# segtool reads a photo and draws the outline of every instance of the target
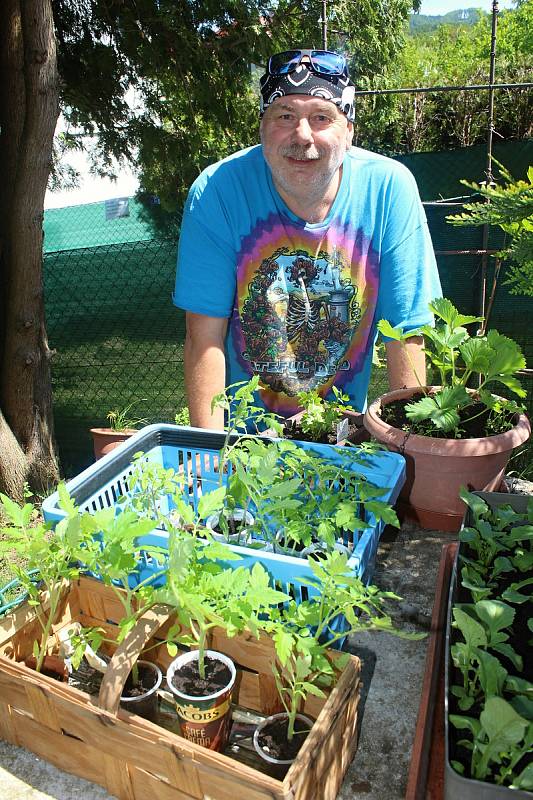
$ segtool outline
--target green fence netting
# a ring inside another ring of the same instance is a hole
[[[49,340],[55,354],[52,364],[55,428],[63,474],[71,476],[93,461],[89,427],[104,423],[108,411],[135,402],[134,415],[153,421],[173,421],[175,413],[184,405],[183,366],[184,316],[171,303],[176,254],[176,237],[163,235],[164,226],[151,221],[148,207],[128,198],[118,201],[45,211],[44,268],[46,312]],[[459,179],[484,180],[486,153],[482,146],[450,152],[413,154],[398,158],[414,172],[424,202],[445,294],[465,313],[478,314],[480,305],[481,256],[450,254],[450,251],[481,249],[483,231],[479,228],[455,228],[444,220],[447,214],[460,212],[460,206],[441,205],[439,201],[468,194]],[[533,328],[529,323],[533,310],[532,299],[510,295],[500,281],[490,325],[520,342],[530,366],[533,362]],[[516,178],[523,177],[533,160],[533,144],[531,140],[498,144],[494,153]],[[488,248],[495,249],[503,244],[499,230],[491,230]],[[523,382],[528,392],[529,411],[533,400],[533,382],[528,378]],[[489,283],[492,262],[489,258]]]

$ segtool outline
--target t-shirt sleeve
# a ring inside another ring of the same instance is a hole
[[[192,186],[185,205],[179,240],[175,286],[172,300],[177,307],[191,312],[216,317],[230,317],[232,310],[236,287],[236,259],[227,210],[223,207],[217,188],[203,174]]]
[[[382,245],[380,272],[380,288],[376,312],[377,320],[386,319],[394,326],[398,326],[408,331],[433,322],[433,317],[428,307],[429,302],[442,294],[435,256],[425,214],[414,178],[405,167],[399,164],[388,188],[388,201]]]

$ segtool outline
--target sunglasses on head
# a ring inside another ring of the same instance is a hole
[[[269,59],[267,69],[269,75],[276,76],[287,74],[295,71],[302,62],[303,57],[307,57],[308,61],[306,64],[316,75],[329,75],[333,76],[347,74],[347,65],[346,60],[343,56],[331,51],[324,50],[320,50],[300,49],[302,50],[291,50],[272,55]]]

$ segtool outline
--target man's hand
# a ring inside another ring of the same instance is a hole
[[[403,343],[398,341],[386,341],[387,366],[390,391],[407,387],[426,386],[426,369],[424,347],[424,341],[422,336],[412,336]]]
[[[212,317],[186,312],[186,336],[184,350],[185,381],[191,426],[219,430],[224,430],[224,417],[222,409],[217,409],[211,414],[211,402],[214,395],[225,390],[225,353],[224,349],[227,319]]]

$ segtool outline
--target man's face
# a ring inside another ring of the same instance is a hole
[[[263,153],[270,167],[275,185],[283,196],[298,199],[308,196],[319,197],[321,192],[325,193],[338,171],[351,144],[354,127],[332,102],[305,95],[289,95],[275,100],[266,110],[262,120],[260,130]]]

